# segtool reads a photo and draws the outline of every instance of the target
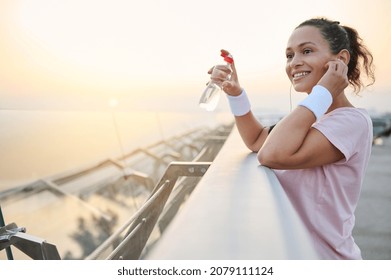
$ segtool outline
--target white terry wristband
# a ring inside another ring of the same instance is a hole
[[[242,93],[240,95],[236,96],[227,95],[231,111],[232,112],[234,116],[242,116],[246,114],[250,111],[251,108],[250,103],[245,90],[243,89]]]
[[[312,92],[302,101],[297,105],[303,106],[312,111],[315,116],[317,121],[325,114],[331,105],[333,100],[331,93],[324,87],[319,85],[316,85],[312,90]]]

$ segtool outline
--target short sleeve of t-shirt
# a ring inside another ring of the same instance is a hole
[[[344,108],[339,108],[326,115],[318,122],[313,125],[314,128],[318,130],[338,149],[344,154],[346,162],[357,152],[358,147],[362,147],[363,142],[367,143],[372,141],[372,128],[370,119],[364,110],[350,107],[346,107]]]

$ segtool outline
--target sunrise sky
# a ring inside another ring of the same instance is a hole
[[[273,106],[289,92],[289,82],[285,74],[285,49],[287,40],[292,30],[301,22],[311,17],[324,16],[356,28],[374,55],[377,81],[368,93],[364,92],[360,105],[387,111],[391,93],[391,56],[389,51],[391,44],[391,0],[297,0],[293,1],[279,0],[268,1],[254,0],[196,0],[192,1],[178,0],[127,0],[1,0],[0,5],[0,110],[19,109],[75,108],[88,109],[105,104],[114,98],[119,101],[118,105],[124,109],[141,104],[156,103],[169,109],[188,103],[196,104],[208,78],[207,71],[210,66],[221,61],[219,54],[221,47],[230,50],[235,58],[241,82],[255,102]]]

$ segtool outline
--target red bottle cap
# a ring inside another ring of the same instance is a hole
[[[225,59],[223,60],[226,61],[226,62],[231,64],[232,62],[233,64],[233,58],[231,54],[228,54],[221,52],[221,56]]]

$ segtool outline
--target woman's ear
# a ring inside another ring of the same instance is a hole
[[[343,61],[347,66],[350,60],[350,54],[348,50],[346,49],[344,49],[340,51],[337,55],[337,59],[341,60],[342,61]]]

